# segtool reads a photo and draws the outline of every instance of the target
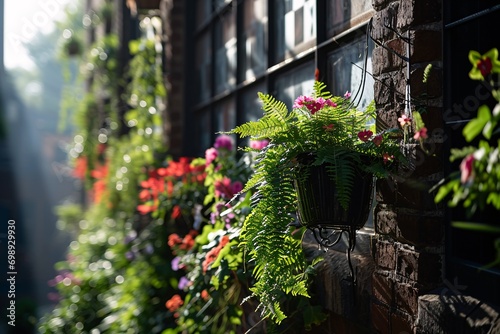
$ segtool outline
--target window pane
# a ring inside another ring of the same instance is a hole
[[[215,132],[226,131],[233,129],[236,125],[236,111],[234,99],[231,98],[224,101],[219,104],[215,107]]]
[[[290,57],[304,50],[309,46],[310,42],[315,41],[316,35],[316,0],[276,0],[276,17],[274,18],[276,22],[276,60],[277,62]]]
[[[244,13],[243,32],[242,37],[243,43],[240,44],[243,56],[242,59],[241,69],[243,73],[242,78],[245,80],[253,78],[257,75],[262,73],[266,70],[267,64],[267,49],[266,45],[267,25],[267,0],[246,0],[244,4]]]
[[[374,96],[373,89],[374,81],[371,75],[367,74],[363,74],[363,65],[365,57],[365,38],[361,37],[353,42],[346,45],[331,53],[328,58],[328,82],[334,95],[343,95],[347,91],[352,92],[352,98],[357,97],[355,101],[359,101],[358,105],[361,109],[365,107],[373,100]],[[368,50],[368,56],[366,68],[366,73],[372,73],[372,67],[371,56],[373,48],[373,43],[370,39]],[[363,91],[360,93],[363,78],[365,81]]]
[[[260,85],[255,85],[245,90],[242,96],[242,109],[244,113],[241,118],[243,122],[255,121],[263,116],[262,104],[258,96],[258,92],[266,93],[266,89],[264,84],[258,84]]]
[[[358,23],[360,23],[356,21],[365,20],[367,19],[362,14],[369,12],[372,8],[372,0],[358,0],[354,1],[348,0],[333,0],[327,2],[327,36],[331,37],[341,32]]]
[[[237,55],[236,32],[235,9],[231,8],[228,12],[221,17],[221,19],[216,22],[215,39],[216,56],[215,63],[215,75],[216,93],[222,92],[235,86],[236,82],[236,63]]]
[[[197,21],[196,19],[197,27],[199,27],[202,25],[207,22],[212,12],[211,1],[209,0],[198,0],[196,4],[196,13]]]
[[[231,0],[215,0],[215,6],[216,10],[231,2]],[[209,2],[210,1],[204,0],[205,1]]]
[[[291,108],[295,99],[300,95],[309,95],[312,93],[314,82],[314,74],[315,70],[313,61],[292,70],[277,78],[275,86],[276,90],[275,97],[286,104],[288,108]]]
[[[204,153],[204,151],[212,145],[212,132],[210,112],[207,108],[198,114],[196,118],[197,129],[196,134],[197,132],[197,145],[198,153],[201,157]]]
[[[212,73],[211,68],[211,49],[210,36],[207,32],[197,41],[196,50],[196,94],[198,102],[202,102],[206,101],[210,98],[211,78]]]

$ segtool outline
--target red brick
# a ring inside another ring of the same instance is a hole
[[[383,304],[391,307],[394,303],[394,284],[393,280],[386,276],[380,273],[375,272],[372,277],[372,292],[374,299]]]
[[[420,284],[432,287],[439,283],[441,275],[441,257],[437,254],[433,254],[403,249],[400,248],[397,253],[397,264],[396,273],[411,280],[418,282]]]
[[[375,259],[376,263],[379,267],[383,269],[394,270],[396,269],[396,250],[395,246],[393,242],[383,241],[379,241],[376,245],[376,250]]]
[[[380,304],[372,303],[371,306],[371,314],[373,326],[375,333],[385,334],[390,332],[390,313],[388,307]]]
[[[405,314],[397,313],[392,313],[390,318],[391,324],[391,333],[396,334],[409,334],[414,332],[413,327],[414,320],[412,317]]]
[[[416,316],[418,311],[418,303],[419,289],[407,283],[395,282],[394,285],[394,295],[396,307],[401,310],[408,313],[413,316]]]
[[[395,233],[397,228],[397,216],[395,212],[380,205],[377,205],[375,209],[375,219],[374,223],[376,232],[381,234],[395,236],[397,235]]]
[[[415,26],[427,23],[437,22],[441,20],[441,1],[437,0],[400,0],[399,5],[397,27],[400,31],[404,30],[410,26]]]
[[[437,246],[442,244],[444,236],[444,222],[442,217],[436,216],[438,217],[408,214],[399,212],[397,216],[397,228],[398,226],[397,234],[398,240],[418,246]]]

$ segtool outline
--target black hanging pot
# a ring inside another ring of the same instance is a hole
[[[349,202],[346,208],[342,206],[339,200],[336,184],[327,173],[327,164],[317,165],[306,165],[313,160],[309,157],[299,159],[299,163],[302,164],[303,175],[294,181],[294,186],[297,192],[298,206],[297,212],[300,224],[314,231],[316,238],[323,246],[331,246],[333,243],[324,239],[329,235],[329,231],[344,231],[348,232],[350,238],[354,239],[351,246],[354,247],[355,237],[355,232],[364,226],[368,218],[370,212],[373,195],[373,175],[363,171],[354,164],[356,175],[352,189]]]

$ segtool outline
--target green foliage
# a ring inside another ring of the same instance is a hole
[[[451,150],[450,161],[461,160],[460,170],[450,174],[447,179],[438,184],[439,188],[435,197],[436,202],[447,200],[450,207],[455,207],[461,204],[466,209],[466,213],[470,217],[479,211],[484,211],[488,206],[500,210],[500,170],[499,155],[500,140],[495,138],[500,132],[498,125],[500,118],[500,99],[496,98],[498,102],[492,111],[488,105],[479,106],[476,118],[469,121],[463,130],[463,135],[467,142],[474,142],[475,145],[471,145],[461,148],[455,148]],[[469,75],[473,80],[486,80],[489,76],[484,77],[477,67],[478,60],[491,56],[498,57],[498,52],[494,49],[482,56],[476,51],[470,51],[469,58],[474,66]],[[500,70],[497,58],[489,60],[495,65],[491,69],[491,73]],[[492,96],[498,96],[498,89],[494,89]],[[491,78],[490,86],[495,88],[495,84]]]
[[[259,300],[263,317],[269,317],[279,323],[286,318],[281,306],[282,301],[288,296],[308,296],[307,284],[309,267],[302,252],[301,241],[304,229],[296,229],[290,225],[296,221],[296,193],[293,184],[295,179],[309,175],[309,166],[327,163],[329,176],[336,183],[341,204],[347,208],[356,175],[355,168],[359,167],[364,173],[373,173],[380,177],[387,176],[391,160],[402,160],[398,145],[389,138],[393,130],[388,130],[375,136],[367,129],[374,121],[375,111],[372,104],[365,112],[356,109],[348,99],[334,96],[327,92],[323,83],[315,82],[314,94],[311,98],[303,97],[297,99],[293,109],[289,112],[283,103],[266,94],[259,93],[259,97],[263,104],[264,115],[259,120],[246,123],[237,127],[230,132],[254,139],[270,139],[270,144],[257,154],[254,173],[247,183],[243,191],[257,190],[252,199],[252,211],[245,221],[241,234],[241,243],[254,265],[253,271],[256,281],[252,291]],[[305,163],[301,162],[306,154],[312,160]]]

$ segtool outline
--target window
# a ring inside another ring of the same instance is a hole
[[[372,5],[371,7],[372,0],[359,0],[355,1],[349,0],[333,0],[328,2],[327,19],[327,37],[332,37],[351,27],[364,21],[371,15]]]
[[[197,140],[186,144],[186,154],[199,155],[213,143],[218,131],[227,130],[246,121],[255,120],[263,115],[257,92],[268,92],[285,102],[290,108],[296,96],[311,93],[316,67],[322,72],[321,80],[325,82],[334,93],[343,94],[347,90],[356,92],[360,85],[365,54],[365,35],[366,25],[373,12],[370,0],[357,1],[353,5],[351,1],[281,0],[197,0],[189,10],[195,23],[192,34],[186,38],[193,44],[187,46],[188,65],[188,76],[195,79],[186,86],[188,115],[194,115]],[[364,103],[373,98],[371,76],[366,76]],[[367,71],[370,71],[371,47],[368,53]],[[193,90],[197,91],[192,99]]]
[[[448,148],[461,147],[468,145],[462,135],[462,129],[469,120],[476,116],[477,109],[480,105],[488,104],[492,107],[493,100],[489,99],[481,82],[469,80],[468,73],[471,67],[468,57],[469,50],[476,50],[483,53],[494,47],[498,47],[497,40],[491,37],[491,32],[497,31],[498,2],[491,0],[458,2],[450,0],[446,0],[444,4],[444,82],[443,115],[446,126]],[[459,229],[448,225],[446,231],[446,276],[448,280],[467,287],[462,293],[474,296],[484,301],[500,305],[500,270],[498,266],[487,269],[483,268],[495,259],[496,251],[494,246],[495,240],[500,237],[499,233],[495,234]],[[476,221],[498,225],[498,211],[482,212],[471,218],[467,218],[464,211],[459,208],[455,208],[449,212],[449,221]],[[458,170],[458,164],[448,166],[449,170]],[[497,11],[487,11],[488,8],[492,9],[496,5]]]
[[[235,11],[232,6],[231,8],[216,21],[215,28],[215,83],[216,93],[220,93],[226,90],[233,88],[236,84],[236,61],[237,57],[236,52],[236,28]]]
[[[374,82],[373,77],[366,73],[372,73],[371,56],[374,43],[370,40],[368,47],[366,51],[366,39],[363,35],[352,42],[341,47],[332,52],[328,56],[328,80],[333,94],[342,96],[347,91],[352,92],[352,97],[358,104],[360,108],[364,108],[373,100],[374,94]],[[365,57],[366,59],[366,70],[365,67]]]
[[[280,0],[275,2],[277,6],[274,18],[276,25],[276,62],[295,55],[313,45],[316,37],[316,1],[310,0]]]
[[[241,63],[241,75],[243,81],[252,79],[261,74],[267,69],[267,47],[266,43],[267,27],[267,2],[263,0],[244,1],[243,26],[243,31],[241,36],[242,42],[240,45],[242,54]]]

